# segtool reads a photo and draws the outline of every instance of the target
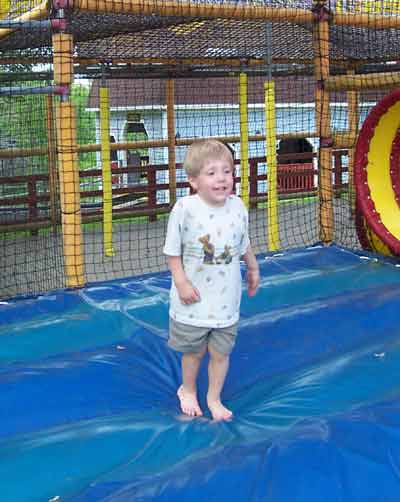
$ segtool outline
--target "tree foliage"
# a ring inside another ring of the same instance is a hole
[[[87,111],[87,105],[89,93],[89,88],[83,85],[73,84],[71,92],[71,101],[75,104],[77,113],[77,142],[81,145],[96,142],[96,126],[95,113]],[[96,163],[96,154],[94,153],[85,153],[80,155],[80,168],[86,168],[95,167]]]
[[[4,95],[0,97],[0,108],[2,112],[0,116],[0,148],[28,148],[47,147],[48,143],[47,116],[48,101],[45,94],[28,94],[26,95]],[[86,110],[89,89],[85,85],[73,84],[70,98],[76,107],[77,125],[77,138],[78,144],[94,143],[96,139],[95,128],[95,114]],[[47,170],[47,157],[33,157],[29,159],[6,163],[15,174],[21,174],[21,170],[32,172],[39,171],[43,172]],[[81,168],[95,166],[95,154],[87,153],[80,156]],[[30,82],[17,84],[28,87],[35,87],[44,86],[43,82]],[[54,98],[52,103],[55,103],[58,98]]]

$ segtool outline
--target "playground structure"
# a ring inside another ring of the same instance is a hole
[[[398,51],[399,7],[397,1],[365,2],[353,0],[231,3],[61,0],[1,2],[0,45],[2,120],[0,126],[0,222],[2,263],[0,293],[4,297],[63,287],[81,287],[87,282],[143,273],[165,267],[159,248],[165,231],[165,217],[177,197],[189,190],[180,165],[186,147],[197,137],[217,136],[233,148],[237,165],[236,188],[249,208],[253,241],[258,251],[274,251],[321,242],[328,245],[334,241],[353,249],[362,246],[388,254],[398,254],[397,208],[389,174],[397,170],[395,159],[389,167],[391,141],[397,137],[397,119],[372,129],[385,138],[384,184],[364,166],[354,173],[355,155],[365,157],[362,146],[366,131],[358,132],[369,111],[399,82]],[[312,162],[306,152],[279,156],[279,142],[286,139],[312,142]],[[384,230],[379,231],[379,200],[392,202]],[[370,164],[380,163],[379,145],[370,151]],[[367,208],[366,184],[375,203],[375,211]]]
[[[241,502],[333,502],[398,501],[400,490],[400,387],[397,376],[400,359],[398,319],[400,286],[399,144],[399,52],[400,2],[396,0],[270,0],[245,2],[144,0],[0,0],[0,395],[0,483],[4,501],[173,501],[235,500]],[[260,264],[261,282],[257,295],[250,299],[243,290],[238,336],[222,398],[235,415],[230,423],[213,423],[206,407],[207,365],[200,369],[197,394],[205,416],[192,419],[182,414],[175,394],[180,382],[180,356],[167,348],[170,276],[161,253],[168,214],[175,200],[190,190],[181,165],[188,144],[199,137],[217,137],[229,145],[235,160],[235,189],[249,208],[250,236]]]
[[[396,90],[381,100],[367,118],[361,130],[357,146],[356,161],[356,185],[358,189],[358,229],[360,241],[365,248],[389,255],[400,255],[400,230],[398,214],[399,206],[399,128],[398,117],[400,93]]]

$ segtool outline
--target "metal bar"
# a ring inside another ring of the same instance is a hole
[[[48,1],[44,0],[42,3],[13,20],[15,21],[19,21],[23,22],[43,19],[47,17],[49,13]],[[0,29],[0,39],[5,37],[14,31],[13,29],[9,28]]]
[[[15,86],[11,87],[6,87],[0,88],[0,95],[4,95],[8,96],[15,95],[25,95],[44,94],[48,94],[63,95],[69,92],[68,88],[64,86],[48,86],[32,87]]]
[[[0,29],[26,30],[41,31],[50,30],[52,26],[51,20],[35,20],[29,21],[7,20],[0,20]]]

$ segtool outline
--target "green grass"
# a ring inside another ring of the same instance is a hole
[[[149,223],[149,216],[131,216],[126,218],[116,219],[113,222],[114,228],[119,225],[145,224]],[[295,197],[279,201],[279,206],[287,206],[292,204],[299,205],[311,204],[317,202],[319,197],[315,196],[305,197],[300,199]],[[11,240],[20,237],[28,237],[32,234],[30,230],[19,230],[17,231],[0,233],[0,239],[5,240]],[[97,222],[85,223],[82,224],[83,231],[102,231],[103,224],[102,220]],[[50,236],[53,232],[52,228],[43,228],[38,230],[38,236]],[[157,215],[157,220],[163,220],[168,218],[168,214],[164,213]],[[267,209],[267,202],[259,202],[257,208],[260,209]],[[349,197],[347,193],[342,193],[341,198],[347,200]],[[61,234],[61,225],[58,225],[57,232]]]
[[[311,197],[297,198],[293,198],[281,200],[279,201],[279,205],[288,205],[292,204],[299,205],[304,203],[305,204],[315,203],[318,199],[318,197],[316,196],[309,196]],[[267,202],[262,202],[258,203],[257,208],[260,209],[267,208]]]

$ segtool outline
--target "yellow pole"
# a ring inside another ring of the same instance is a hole
[[[100,125],[101,147],[102,174],[103,196],[103,243],[105,256],[110,257],[114,256],[113,242],[112,209],[112,182],[110,156],[110,138],[109,115],[109,91],[107,87],[100,87],[99,91],[100,105]]]
[[[52,41],[54,54],[53,63],[54,83],[57,85],[62,85],[69,86],[72,82],[74,73],[73,64],[73,55],[74,49],[73,38],[71,34],[58,33],[53,35]]]
[[[174,102],[175,101],[174,94],[174,80],[170,79],[166,82],[167,120],[168,159],[169,171],[169,187],[170,205],[173,205],[176,201],[176,165],[175,142],[175,125]]]
[[[248,112],[247,89],[247,74],[241,73],[239,77],[239,104],[240,126],[240,138],[241,166],[240,170],[241,184],[240,182],[241,190],[241,196],[244,203],[247,208],[249,207],[249,164],[248,141]]]
[[[8,16],[10,9],[10,0],[0,0],[0,19],[5,18]]]
[[[85,281],[84,276],[84,268],[82,236],[78,162],[76,128],[76,116],[74,107],[71,101],[65,102],[57,103],[56,113],[58,148],[60,193],[63,236],[63,244],[66,284],[67,287],[76,287],[83,286]]]
[[[59,166],[60,199],[61,205],[64,259],[66,282],[67,287],[79,287],[84,285],[85,281],[84,267],[83,240],[81,221],[79,166],[78,158],[76,112],[73,104],[68,95],[63,97],[61,102],[57,104],[56,112],[57,146]],[[72,34],[53,34],[54,72],[54,81],[56,85],[63,85],[70,86],[73,79],[73,65],[72,61],[73,49],[73,43]]]
[[[264,83],[265,97],[265,107],[266,111],[265,116],[266,144],[267,173],[268,185],[268,204],[267,208],[268,226],[268,250],[273,251],[280,249],[278,207],[278,183],[277,166],[276,143],[276,127],[275,104],[275,81],[268,81]]]

